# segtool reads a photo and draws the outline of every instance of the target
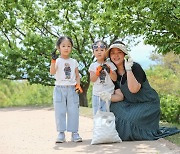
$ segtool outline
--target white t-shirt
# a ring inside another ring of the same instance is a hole
[[[78,62],[74,59],[70,58],[69,59],[57,58],[55,66],[56,72],[55,76],[56,82],[55,80],[55,85],[76,85],[76,77],[75,70],[78,66]]]
[[[109,75],[105,69],[103,72],[104,73],[101,73],[97,80],[94,82],[93,83],[93,95],[99,96],[102,91],[104,91],[108,92],[112,94],[114,93],[114,86],[115,88],[114,84],[111,79]],[[91,71],[96,72],[96,68],[100,65],[102,65],[97,62],[95,62],[91,64],[89,68],[89,72]],[[104,63],[108,65],[109,65],[112,71],[113,69],[113,71],[116,70],[116,68],[114,64],[112,62],[108,61]]]

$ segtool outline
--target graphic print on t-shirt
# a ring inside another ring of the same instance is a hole
[[[105,83],[106,73],[103,69],[100,73],[100,83]]]
[[[70,79],[71,77],[71,71],[70,64],[69,63],[65,63],[64,69],[65,75],[65,79]]]

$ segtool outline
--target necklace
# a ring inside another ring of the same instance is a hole
[[[121,75],[120,84],[120,86],[121,88],[123,76],[124,74]]]
[[[120,88],[122,84],[122,80],[125,73],[124,69],[118,69],[117,73],[121,76],[121,78],[119,82],[119,83]]]

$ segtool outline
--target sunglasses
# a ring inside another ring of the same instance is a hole
[[[98,48],[105,49],[106,47],[107,46],[103,44],[99,46],[97,45],[93,45],[93,50],[98,49]]]

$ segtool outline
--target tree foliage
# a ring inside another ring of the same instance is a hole
[[[54,49],[57,38],[62,35],[67,35],[73,38],[74,46],[72,57],[78,60],[80,65],[79,69],[82,76],[81,81],[84,93],[81,97],[81,106],[87,106],[87,91],[90,83],[88,69],[94,57],[92,55],[91,45],[95,40],[100,39],[107,41],[108,43],[119,38],[125,39],[129,35],[136,37],[136,36],[143,35],[147,44],[151,44],[157,46],[158,51],[164,53],[171,51],[179,53],[179,12],[179,1],[161,0],[152,0],[148,1],[138,0],[125,0],[101,1],[94,0],[90,1],[82,0],[70,0],[72,1],[54,0],[2,0],[0,3],[0,71],[0,78],[13,80],[26,79],[31,83],[40,83],[44,85],[54,85],[54,78],[49,73],[49,69],[52,49]]]
[[[119,31],[127,35],[144,36],[144,40],[146,44],[154,45],[159,53],[165,54],[169,52],[173,52],[180,55],[180,1],[176,0],[147,0],[149,1],[141,0],[117,0],[109,1],[103,0],[106,6],[106,13],[102,17],[101,24],[107,24],[111,25],[111,29],[119,33]],[[111,21],[107,23],[107,18]]]
[[[158,63],[160,64],[151,68],[147,71],[147,75],[151,78],[151,81],[154,87],[159,93],[162,91],[167,94],[173,94],[179,96],[180,92],[179,86],[180,84],[180,55],[176,55],[171,52],[165,55],[160,57],[162,58],[157,60],[162,62]]]
[[[2,73],[0,73],[0,78],[11,79],[15,80],[20,79],[27,79],[31,83],[40,83],[46,85],[53,85],[54,83],[53,77],[49,75],[50,58],[51,52],[55,47],[55,42],[60,35],[69,35],[74,41],[74,50],[72,54],[72,57],[78,60],[80,64],[80,72],[82,76],[82,85],[84,92],[81,99],[82,101],[81,105],[87,106],[87,101],[86,94],[89,84],[89,78],[88,69],[93,59],[91,48],[91,44],[97,39],[103,39],[110,36],[104,27],[101,27],[93,22],[95,15],[100,11],[100,5],[96,5],[96,1],[89,2],[84,0],[80,1],[69,1],[53,0],[49,1],[43,0],[21,0],[17,1],[0,1],[0,22],[2,23],[0,26],[1,41],[0,48],[1,53],[0,58],[0,69]]]

